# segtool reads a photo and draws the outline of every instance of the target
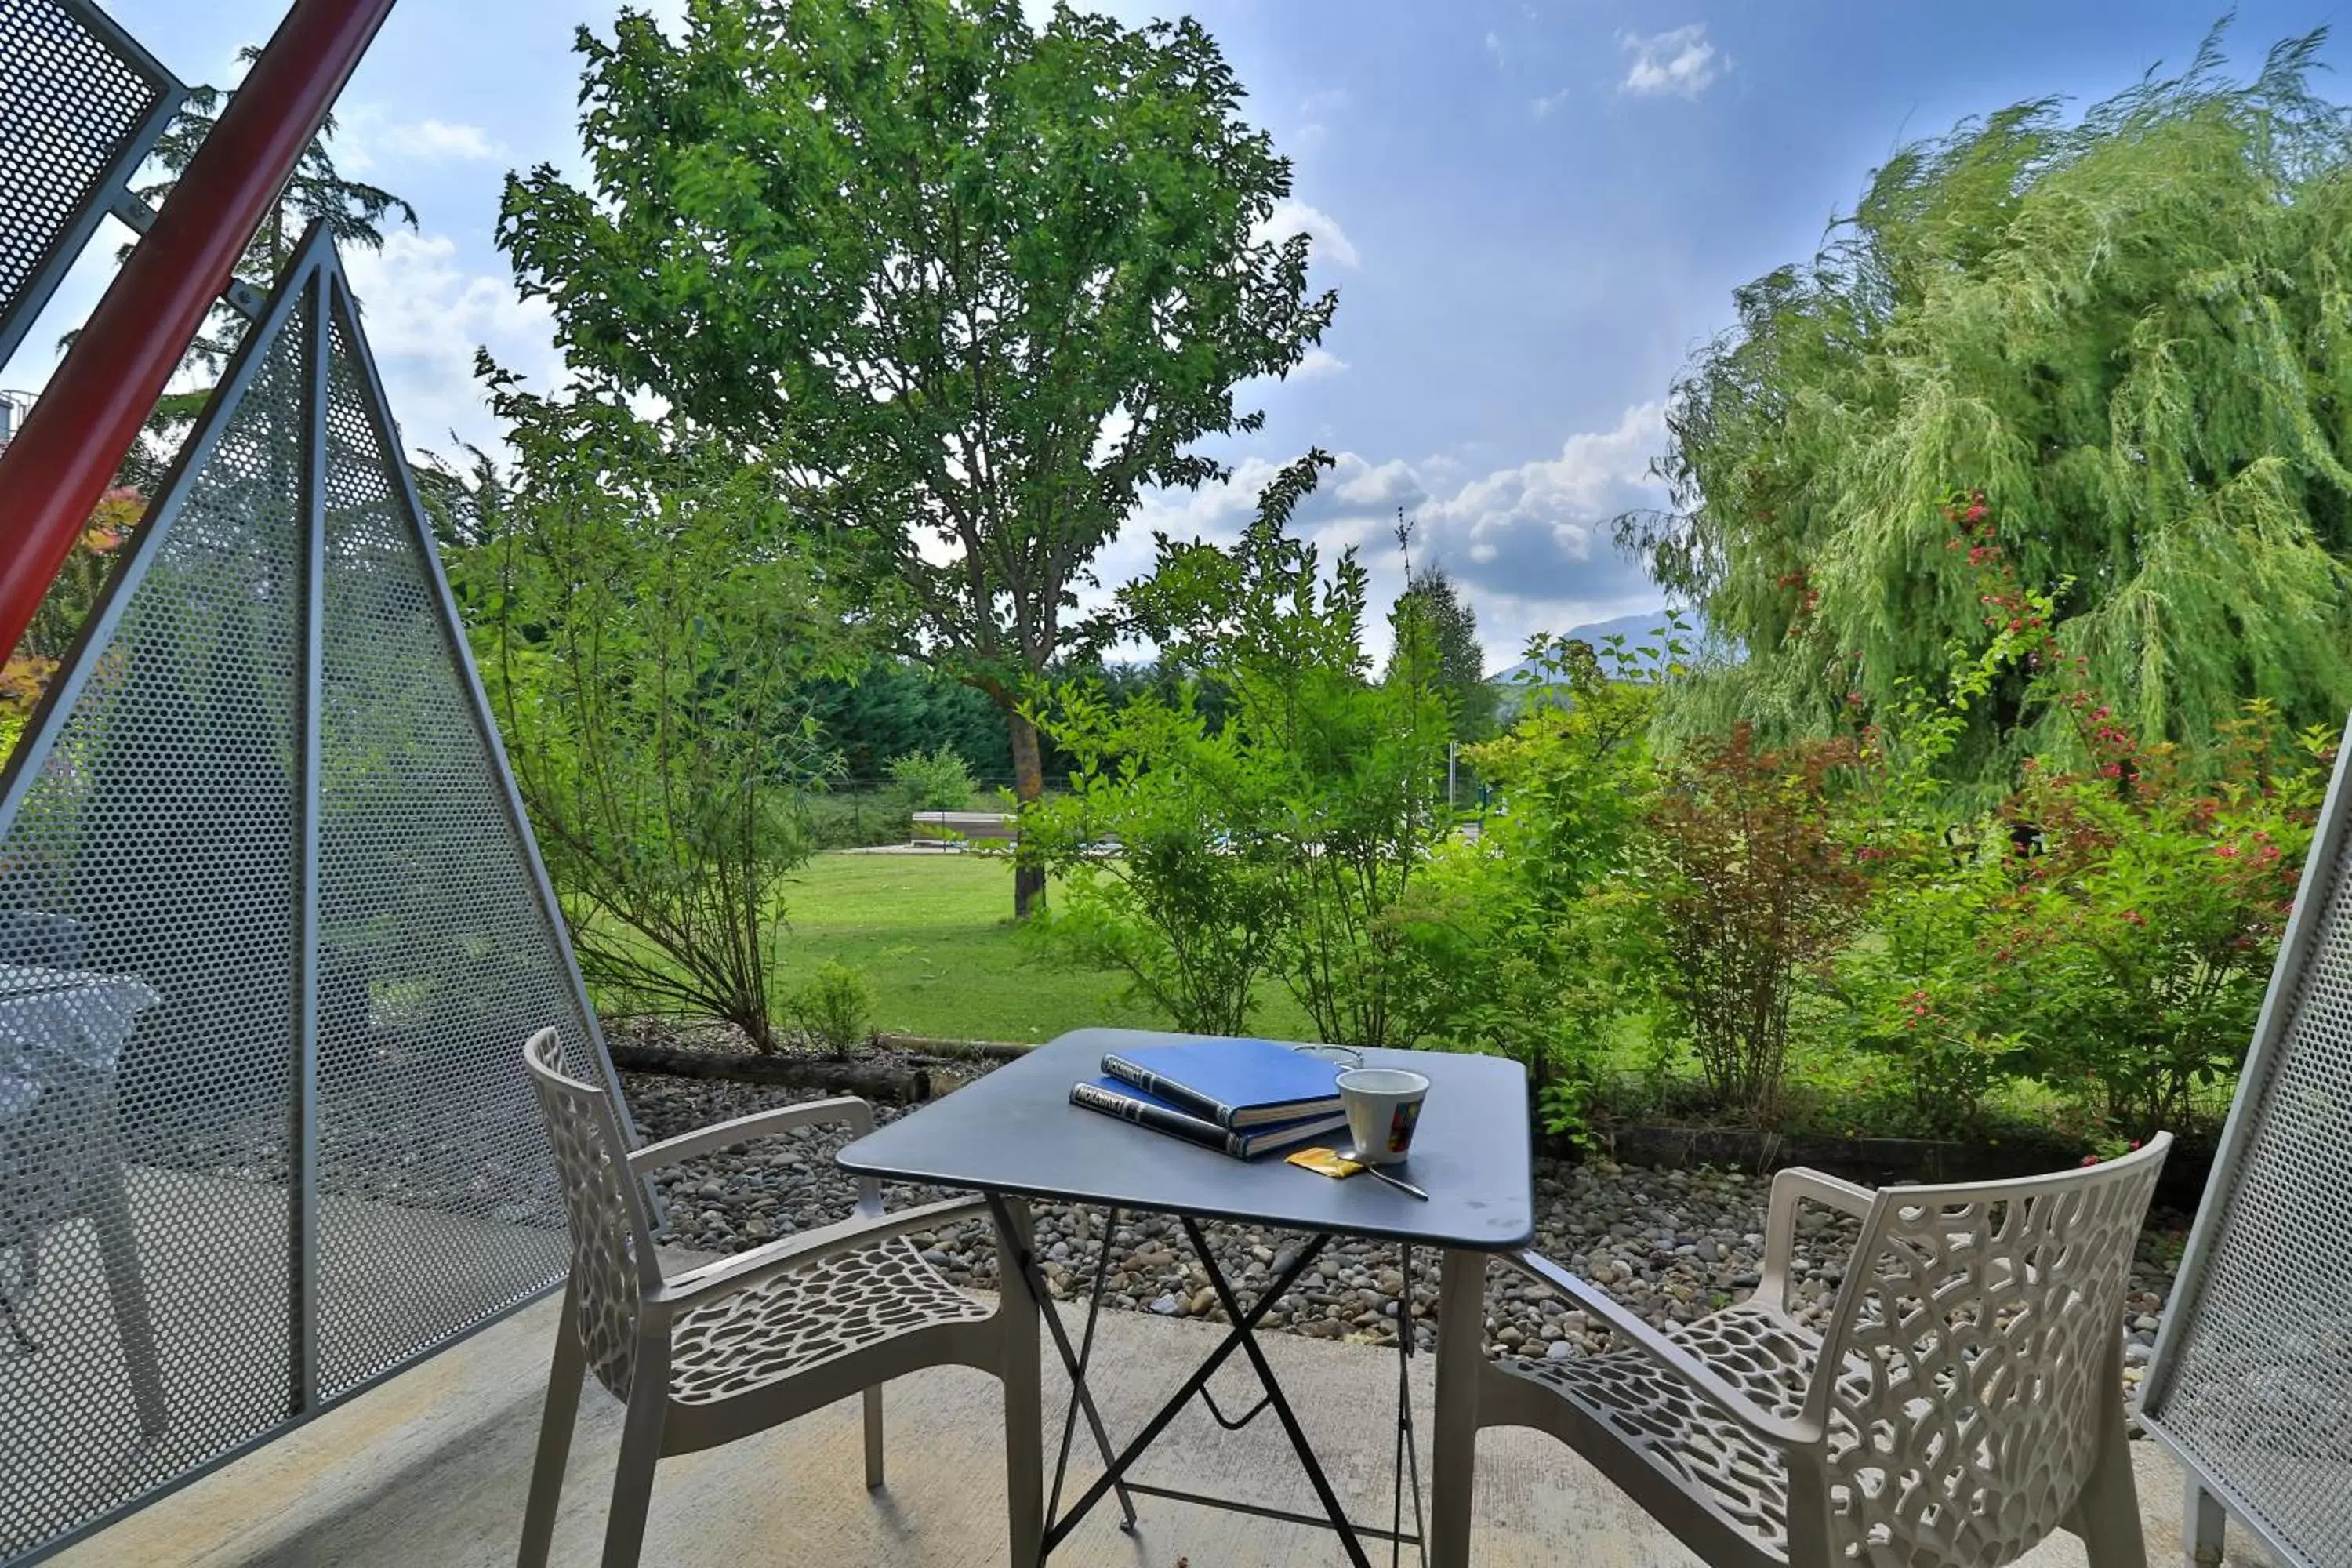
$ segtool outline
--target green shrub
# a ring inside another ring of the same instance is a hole
[[[835,759],[814,739],[798,690],[850,655],[849,633],[822,557],[830,542],[774,498],[772,479],[721,443],[686,439],[588,390],[552,403],[499,384],[493,398],[520,457],[514,489],[477,495],[476,543],[451,553],[451,573],[473,606],[477,663],[587,981],[639,1010],[715,1016],[738,1026],[760,1051],[776,1047],[771,978],[783,926],[783,883],[812,849],[800,804],[835,772]]]
[[[2045,1082],[2089,1106],[2117,1131],[2133,1136],[2190,1120],[2200,1098],[2223,1092],[2244,1061],[2324,792],[2334,737],[2317,730],[2289,737],[2274,709],[2256,701],[2201,763],[2221,773],[2211,786],[2195,784],[2175,747],[2141,748],[2096,705],[2087,709],[2101,759],[2094,768],[2064,773],[2032,767],[2009,816],[2037,834],[2041,853],[2024,858],[1989,962],[2012,973],[2011,997],[2032,1030],[2033,1068]]]
[[[1600,1048],[1616,1022],[1643,996],[1655,942],[1624,875],[1626,852],[1650,797],[1654,773],[1644,737],[1654,707],[1655,687],[1625,679],[1643,656],[1679,658],[1677,628],[1660,628],[1657,647],[1637,651],[1542,637],[1530,643],[1517,716],[1508,733],[1465,753],[1503,801],[1475,840],[1457,840],[1441,850],[1412,909],[1412,931],[1441,1037],[1515,1057],[1527,1066],[1544,1123],[1554,1133],[1580,1136],[1590,1117],[1590,1100],[1603,1078]]]
[[[1415,884],[1454,827],[1443,797],[1450,722],[1431,626],[1409,606],[1390,617],[1397,653],[1379,680],[1364,647],[1369,577],[1351,549],[1339,554],[1327,578],[1317,549],[1285,531],[1289,514],[1331,459],[1318,451],[1286,468],[1261,497],[1258,514],[1232,548],[1160,540],[1154,574],[1120,595],[1131,625],[1221,699],[1213,727],[1192,698],[1140,700],[1116,721],[1069,703],[1039,721],[1078,762],[1082,831],[1055,831],[1055,855],[1087,921],[1066,927],[1171,1013],[1236,1019],[1247,1014],[1250,983],[1260,970],[1277,975],[1313,1020],[1320,1039],[1362,1046],[1408,1046],[1427,1030],[1432,1014],[1408,919]],[[1087,839],[1114,836],[1124,848],[1116,863],[1097,863]]]
[[[932,752],[913,751],[888,763],[888,772],[908,811],[966,811],[971,807],[975,786],[963,756],[943,743]]]
[[[1024,840],[1063,881],[1058,905],[1026,924],[1028,937],[1061,962],[1124,975],[1129,995],[1186,1032],[1237,1034],[1247,1031],[1259,982],[1272,970],[1287,920],[1288,894],[1279,860],[1281,843],[1269,830],[1280,804],[1278,781],[1235,726],[1211,732],[1188,692],[1173,700],[1150,692],[1116,709],[1090,687],[1065,689],[1040,728],[1081,762],[1066,794],[1043,800],[1023,817]]]
[[[783,1011],[792,1026],[809,1047],[845,1056],[871,1039],[872,989],[863,972],[829,959],[814,966],[807,979],[786,994]]]
[[[807,795],[802,805],[812,846],[818,849],[835,849],[904,843],[908,836],[908,811],[902,796],[895,790],[819,791]]]
[[[1857,755],[1850,742],[1804,740],[1777,750],[1759,747],[1750,726],[1740,724],[1726,739],[1694,742],[1669,766],[1636,849],[1643,885],[1659,932],[1658,991],[1668,1020],[1688,1038],[1711,1096],[1720,1104],[1769,1126],[1780,1108],[1792,1004],[1808,973],[1840,952],[1860,921],[1870,881],[1838,819],[1838,775],[1850,774]]]

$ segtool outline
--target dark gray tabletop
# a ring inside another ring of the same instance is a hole
[[[1067,1034],[849,1144],[837,1155],[840,1166],[859,1174],[1081,1203],[1260,1222],[1275,1227],[1381,1237],[1462,1249],[1497,1250],[1524,1246],[1533,1238],[1529,1113],[1524,1068],[1503,1058],[1400,1050],[1366,1050],[1364,1065],[1411,1068],[1433,1080],[1408,1162],[1391,1170],[1431,1194],[1423,1203],[1362,1174],[1338,1181],[1287,1163],[1280,1153],[1245,1162],[1067,1103],[1073,1084],[1096,1078],[1105,1051],[1147,1044],[1178,1044],[1199,1037],[1090,1027]],[[1323,1142],[1344,1148],[1344,1128]]]

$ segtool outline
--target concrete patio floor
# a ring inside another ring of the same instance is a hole
[[[457,1568],[512,1563],[556,1308],[546,1300],[54,1559],[70,1568],[330,1564],[363,1568]],[[992,1378],[957,1368],[903,1378],[887,1392],[888,1485],[877,1494],[863,1489],[859,1405],[851,1399],[774,1433],[661,1465],[644,1562],[657,1568],[752,1568],[752,1564],[951,1568],[1001,1562],[1004,1551],[999,1394]],[[1695,1560],[1570,1453],[1537,1433],[1502,1429],[1481,1437],[1475,1561],[1494,1565],[1683,1565]],[[1265,1348],[1340,1492],[1360,1521],[1385,1522],[1391,1504],[1394,1353],[1275,1333]],[[1141,1497],[1139,1533],[1122,1535],[1107,1503],[1054,1558],[1070,1568],[1253,1568],[1341,1561],[1328,1533]],[[1233,1436],[1220,1432],[1195,1401],[1144,1462],[1138,1479],[1312,1511],[1312,1495],[1271,1417]],[[1135,1429],[1223,1331],[1208,1324],[1104,1313],[1093,1383],[1115,1439]],[[584,1399],[554,1557],[563,1565],[595,1563],[621,1410],[592,1384]],[[2181,1563],[2179,1473],[2152,1444],[2135,1444],[2151,1563]],[[1231,1363],[1213,1384],[1229,1411],[1256,1397],[1247,1367]],[[2083,1563],[2080,1544],[2060,1536],[2026,1559],[2036,1568]],[[1067,1384],[1047,1347],[1048,1444],[1056,1434]],[[1413,1359],[1416,1406],[1426,1436],[1431,1357]],[[2233,1534],[2230,1563],[2265,1561]],[[1082,1483],[1100,1467],[1073,1466]]]

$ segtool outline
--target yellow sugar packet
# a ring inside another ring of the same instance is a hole
[[[1334,1178],[1345,1178],[1360,1173],[1366,1168],[1361,1163],[1349,1158],[1329,1148],[1314,1147],[1300,1150],[1287,1156],[1286,1163]]]

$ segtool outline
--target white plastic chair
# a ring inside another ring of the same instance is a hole
[[[961,1363],[998,1375],[1004,1386],[1011,1563],[1034,1564],[1042,1530],[1038,1322],[1025,1291],[1004,1289],[993,1311],[952,1287],[920,1258],[905,1237],[986,1214],[976,1197],[884,1214],[877,1182],[865,1181],[856,1215],[667,1278],[656,1255],[644,1173],[714,1150],[812,1123],[845,1121],[861,1133],[873,1125],[867,1102],[847,1097],[771,1110],[630,1151],[607,1093],[562,1072],[557,1034],[542,1030],[523,1048],[555,1150],[571,1230],[572,1264],[558,1334],[520,1552],[521,1568],[545,1565],[585,1365],[627,1408],[604,1550],[604,1568],[625,1568],[638,1562],[656,1459],[730,1442],[863,1391],[867,1487],[883,1484],[881,1384],[922,1367]],[[1000,1257],[1000,1278],[1013,1278],[1012,1259]]]
[[[1525,1426],[1549,1432],[1579,1452],[1708,1563],[1728,1565],[1863,1563],[1877,1568],[2000,1568],[2061,1526],[2084,1538],[2092,1568],[2145,1568],[2145,1552],[2125,1423],[2121,1317],[2134,1246],[2170,1139],[2160,1134],[2132,1155],[2061,1174],[1977,1184],[1866,1189],[1808,1170],[1783,1170],[1773,1182],[1761,1281],[1752,1299],[1693,1322],[1657,1330],[1597,1289],[1531,1251],[1504,1258],[1612,1330],[1630,1348],[1555,1361],[1478,1364],[1474,1421],[1435,1437],[1462,1457],[1443,1468],[1432,1521],[1441,1557],[1466,1561],[1471,1447],[1479,1426]],[[1859,1216],[1862,1231],[1823,1333],[1800,1324],[1786,1307],[1798,1205],[1810,1199]]]

